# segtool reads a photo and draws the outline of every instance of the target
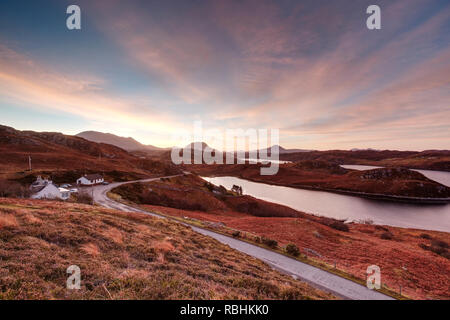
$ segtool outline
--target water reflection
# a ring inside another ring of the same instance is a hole
[[[415,205],[384,201],[372,200],[361,198],[326,192],[305,190],[287,187],[275,186],[261,183],[257,183],[246,180],[233,177],[216,177],[212,178],[204,177],[204,179],[216,185],[222,185],[230,190],[233,184],[242,186],[244,193],[267,201],[285,205],[300,211],[341,219],[347,219],[353,221],[364,219],[370,219],[375,223],[396,226],[432,230],[436,230],[450,232],[450,204],[442,205]]]

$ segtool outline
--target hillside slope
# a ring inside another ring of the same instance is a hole
[[[140,143],[134,139],[130,137],[123,137],[115,135],[110,133],[106,133],[95,131],[85,131],[80,133],[76,134],[77,137],[80,137],[93,142],[110,144],[121,148],[128,151],[149,150],[164,150],[163,148],[159,148],[155,146],[151,145],[145,145]]]
[[[387,198],[395,195],[396,199],[412,197],[428,199],[450,198],[450,188],[429,179],[417,172],[402,168],[382,168],[363,171],[345,169],[332,162],[317,160],[305,160],[297,162],[280,165],[277,175],[260,175],[260,165],[194,165],[186,166],[188,171],[205,176],[234,176],[253,181],[289,187],[341,192],[358,196],[382,195]]]
[[[279,155],[281,160],[290,161],[320,160],[327,161],[337,164],[353,164],[392,167],[403,167],[413,169],[422,169],[444,171],[450,171],[450,150],[428,150],[420,152],[414,151],[406,151],[384,150],[380,151],[374,150],[358,150],[354,151],[336,150],[331,150],[327,151],[322,151],[300,152]]]
[[[120,212],[92,206],[67,204],[59,202],[0,198],[0,299],[329,299],[333,297],[306,284],[279,273],[260,261],[238,252],[212,239],[194,232],[188,227],[176,223],[142,214]],[[81,290],[66,290],[67,275],[65,270],[71,265],[78,265],[81,269]]]
[[[115,180],[133,179],[146,177],[150,174],[161,174],[178,172],[174,166],[167,162],[156,161],[138,157],[118,147],[108,144],[92,142],[82,138],[54,132],[44,132],[20,131],[10,127],[0,125],[0,166],[0,175],[12,179],[18,179],[29,184],[37,174],[49,174],[57,182],[59,177],[62,182],[73,182],[80,174],[102,172],[107,176]],[[28,166],[29,155],[32,160],[33,175],[29,175]]]
[[[323,262],[332,267],[335,263],[337,268],[359,279],[365,279],[367,267],[373,264],[381,267],[383,284],[397,293],[400,285],[404,294],[413,299],[450,299],[448,280],[450,276],[450,233],[446,232],[417,230],[390,226],[373,225],[370,220],[344,224],[342,221],[296,211],[284,206],[245,196],[233,195],[228,191],[217,193],[222,188],[209,190],[208,183],[191,174],[147,183],[129,184],[113,189],[113,198],[119,201],[137,203],[142,209],[178,218],[188,222],[203,222],[203,226],[244,239],[260,243],[263,238],[275,240],[281,249],[290,244],[295,244],[302,253],[317,261]]]

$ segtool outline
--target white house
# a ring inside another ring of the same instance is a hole
[[[44,186],[43,186],[39,189],[35,189],[35,193],[31,196],[31,198],[36,199],[59,199],[66,200],[70,197],[70,192],[66,192],[65,193],[66,189],[64,189],[64,192],[61,192],[60,188],[56,187],[54,184],[50,183]]]
[[[82,185],[92,185],[99,184],[104,182],[104,177],[99,174],[88,174],[90,175],[85,175],[77,180],[77,184]]]
[[[70,191],[64,188],[59,188],[54,185],[50,180],[46,179],[42,179],[41,176],[38,176],[36,181],[32,183],[31,187],[30,187],[33,193],[31,198],[36,199],[58,199],[65,200],[69,199],[70,195]]]

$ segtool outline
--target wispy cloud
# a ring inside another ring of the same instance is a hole
[[[178,123],[168,115],[164,115],[155,105],[151,105],[147,98],[137,97],[121,97],[104,89],[104,84],[108,81],[91,74],[75,74],[71,73],[65,74],[53,69],[48,65],[39,63],[26,55],[17,52],[10,48],[0,45],[0,94],[3,99],[9,99],[15,102],[21,102],[33,108],[51,110],[77,115],[94,122],[100,123],[109,128],[116,126],[116,130],[120,131],[121,126],[128,126],[138,130],[156,131],[161,134],[168,134],[174,131],[171,128],[178,128],[183,125]]]
[[[449,84],[450,4],[440,0],[379,1],[382,11],[382,30],[370,31],[365,27],[366,8],[370,1],[272,1],[268,0],[175,2],[123,1],[81,1],[81,5],[95,20],[90,21],[102,40],[113,48],[122,65],[129,68],[121,80],[132,79],[140,85],[131,95],[111,86],[112,79],[108,75],[91,72],[79,60],[69,75],[60,67],[4,46],[0,48],[0,92],[2,96],[23,101],[32,105],[60,110],[98,121],[119,124],[124,128],[151,128],[152,132],[170,133],[175,128],[189,128],[194,120],[202,119],[207,127],[281,128],[281,142],[286,141],[287,146],[323,149],[337,147],[389,147],[405,149],[449,148],[449,111],[450,99]],[[113,67],[118,60],[109,61]],[[409,143],[413,136],[416,144]]]

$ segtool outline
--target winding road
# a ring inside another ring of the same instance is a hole
[[[213,238],[239,251],[263,261],[270,265],[274,268],[297,279],[301,279],[315,287],[326,291],[345,299],[358,300],[393,300],[393,298],[336,275],[267,249],[230,237],[205,229],[186,224],[191,227],[194,231]],[[100,185],[91,188],[94,201],[98,204],[107,208],[128,212],[137,212],[161,218],[167,218],[155,213],[138,209],[115,201],[109,198],[106,194],[112,189],[124,184],[140,182],[148,182],[158,180],[162,178],[169,178],[175,176],[167,176],[165,177],[153,178],[134,181],[112,183],[108,185]]]

